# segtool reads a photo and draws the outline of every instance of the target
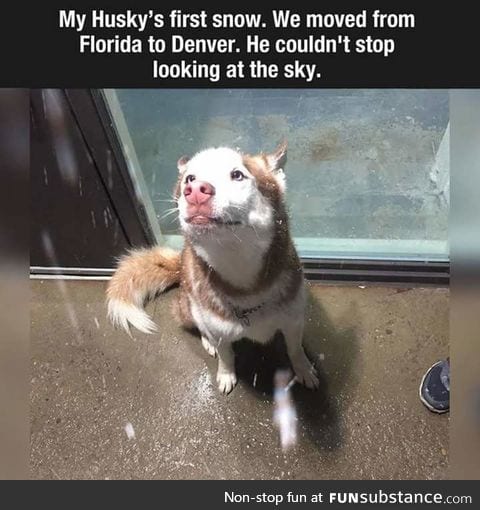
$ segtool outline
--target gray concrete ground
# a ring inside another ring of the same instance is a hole
[[[425,409],[418,399],[418,385],[423,373],[434,361],[448,354],[448,291],[444,289],[409,289],[312,286],[306,345],[312,358],[322,359],[322,389],[316,393],[294,386],[293,391],[299,417],[299,442],[292,451],[283,454],[272,421],[273,408],[269,381],[275,365],[284,359],[283,344],[278,338],[265,352],[247,343],[239,345],[237,363],[242,380],[230,396],[221,396],[214,385],[216,362],[205,353],[197,337],[180,329],[173,321],[169,310],[177,292],[173,290],[148,306],[160,328],[160,333],[151,337],[136,332],[132,338],[112,328],[105,319],[104,292],[105,282],[65,282],[63,288],[56,281],[32,281],[31,476],[38,479],[62,478],[261,479],[442,479],[448,477],[448,415],[436,416]],[[123,427],[130,422],[136,437],[129,439]]]

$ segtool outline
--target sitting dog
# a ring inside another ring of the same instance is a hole
[[[273,153],[252,156],[227,148],[211,148],[197,153],[192,158],[182,157],[178,162],[179,175],[175,193],[180,223],[185,242],[181,253],[165,248],[156,247],[134,251],[122,259],[107,288],[108,315],[113,323],[129,331],[130,324],[145,333],[153,333],[156,327],[143,308],[146,301],[176,284],[180,286],[176,314],[185,327],[199,329],[203,346],[210,355],[218,357],[217,383],[221,392],[230,393],[237,381],[232,344],[244,337],[263,344],[269,342],[279,330],[283,333],[290,359],[298,381],[310,388],[318,388],[318,378],[302,347],[306,298],[302,268],[290,235],[285,200],[285,176],[283,171],[287,154],[286,143],[282,143]]]

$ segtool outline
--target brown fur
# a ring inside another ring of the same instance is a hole
[[[178,253],[167,248],[154,247],[156,248],[137,250],[122,258],[114,275],[110,281],[107,290],[107,297],[127,303],[135,302],[135,294],[139,293],[147,299],[152,298],[157,294],[180,282],[180,257]]]
[[[196,328],[196,325],[194,321],[191,313],[189,300],[187,291],[186,291],[185,287],[181,285],[177,301],[173,305],[173,312],[174,316],[181,325],[185,328],[191,330]]]
[[[266,155],[261,154],[256,156],[244,155],[243,160],[244,164],[251,174],[255,177],[259,191],[270,201],[275,211],[286,216],[282,200],[282,195],[277,182],[269,168]]]

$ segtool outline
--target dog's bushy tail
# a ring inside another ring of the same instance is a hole
[[[107,287],[107,298],[108,316],[114,325],[122,327],[130,334],[130,325],[145,333],[152,333],[158,329],[144,309],[146,302],[180,281],[180,253],[167,248],[155,247],[154,248],[137,250],[131,252],[120,260],[118,267]]]

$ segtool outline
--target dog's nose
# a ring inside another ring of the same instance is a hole
[[[183,192],[187,202],[193,205],[197,205],[205,203],[210,200],[215,193],[215,189],[212,185],[207,182],[201,181],[195,181],[188,183]]]

